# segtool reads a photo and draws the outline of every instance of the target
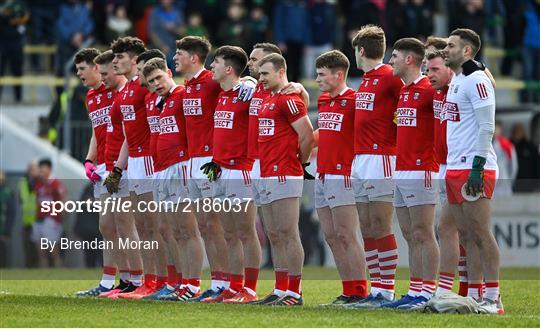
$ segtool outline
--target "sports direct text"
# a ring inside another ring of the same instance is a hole
[[[105,215],[109,213],[136,212],[233,212],[245,212],[252,199],[248,198],[226,198],[221,200],[217,199],[199,199],[193,200],[185,198],[179,198],[174,201],[139,201],[134,203],[130,200],[125,200],[121,198],[109,197],[103,200],[67,201],[42,201],[40,204],[41,212],[48,213],[53,216],[64,212],[71,213],[81,213],[85,212],[98,213]]]

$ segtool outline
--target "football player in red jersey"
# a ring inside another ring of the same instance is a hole
[[[394,77],[390,66],[383,63],[386,41],[384,31],[379,26],[368,25],[361,28],[352,41],[355,52],[357,68],[364,72],[363,78],[356,95],[355,131],[354,142],[355,155],[351,172],[364,244],[366,260],[371,282],[370,296],[356,306],[361,307],[376,307],[394,299],[395,277],[398,257],[396,240],[392,228],[394,183],[392,179],[395,167],[396,149],[396,125],[392,122],[403,83],[398,77]]]
[[[97,201],[107,192],[102,183],[105,176],[105,146],[107,130],[107,126],[110,121],[110,117],[109,113],[113,100],[114,90],[107,87],[102,81],[98,65],[94,63],[94,59],[101,54],[98,49],[92,48],[83,48],[76,53],[74,57],[74,63],[77,71],[77,75],[85,86],[90,87],[86,97],[87,110],[93,127],[91,139],[89,145],[89,149],[84,163],[87,177],[94,185],[94,197]],[[116,260],[114,253],[118,254],[118,249],[105,249],[103,252],[103,271],[101,281],[97,287],[85,291],[81,291],[76,294],[78,296],[95,296],[112,290],[114,285],[117,268]],[[104,240],[115,243],[118,238],[113,216],[110,214],[105,214],[99,213],[99,227]]]
[[[438,164],[435,158],[434,149],[433,99],[435,91],[431,86],[428,78],[422,75],[420,70],[425,53],[425,45],[416,38],[404,38],[395,42],[390,63],[394,69],[393,73],[404,81],[405,86],[401,89],[397,112],[397,148],[396,171],[394,175],[395,185],[394,204],[401,229],[409,248],[409,256],[413,261],[410,271],[414,276],[422,279],[422,290],[411,301],[405,304],[398,305],[397,308],[407,310],[422,309],[435,293],[437,272],[439,263],[439,250],[434,231],[435,206],[437,202],[438,191],[437,182]],[[417,264],[414,255],[419,255]]]
[[[202,302],[244,303],[248,303],[257,299],[256,292],[261,256],[261,250],[257,235],[255,224],[256,208],[252,201],[252,182],[250,174],[254,160],[247,156],[248,147],[249,111],[250,103],[240,101],[240,76],[247,66],[247,55],[243,49],[233,46],[223,46],[216,50],[214,60],[211,65],[213,80],[219,83],[223,91],[219,94],[214,116],[214,147],[212,161],[204,166],[213,171],[208,173],[213,179],[213,198],[223,201],[224,209],[227,204],[241,205],[242,210],[238,212],[232,210],[220,212],[220,218],[228,246],[229,268],[231,279],[230,287],[217,297],[205,299]],[[218,177],[212,177],[215,171],[220,173]]]
[[[124,37],[116,40],[110,45],[114,55],[113,66],[117,74],[124,75],[128,80],[126,86],[122,91],[122,95],[118,101],[125,138],[124,142],[114,168],[109,175],[105,182],[110,193],[114,192],[124,169],[128,168],[127,175],[131,199],[134,205],[139,202],[151,202],[153,198],[152,193],[153,187],[151,178],[153,173],[153,166],[149,148],[149,130],[144,102],[148,89],[141,85],[138,79],[136,62],[137,56],[146,50],[143,43],[140,39],[132,37]],[[126,252],[131,255],[129,262],[132,270],[132,283],[140,286],[134,291],[127,294],[119,294],[120,298],[138,298],[154,292],[155,275],[156,271],[153,250],[143,250],[131,249]],[[137,241],[141,240],[146,241],[150,240],[163,241],[158,231],[152,230],[157,217],[153,212],[142,213],[137,210],[133,213],[135,220],[135,227],[133,222],[126,223],[126,227],[131,227],[129,239]],[[142,278],[144,267],[144,285]],[[137,265],[132,267],[132,262]]]
[[[322,93],[318,101],[319,116],[318,120],[319,134],[317,161],[318,178],[315,187],[315,204],[323,232],[333,254],[342,282],[343,293],[333,301],[333,305],[351,304],[359,301],[367,297],[367,288],[365,258],[364,253],[358,238],[359,222],[352,182],[350,175],[354,152],[354,145],[350,142],[354,137],[355,92],[346,85],[347,73],[350,65],[346,56],[340,51],[334,50],[322,54],[316,60],[317,82]]]
[[[199,167],[212,160],[213,142],[214,112],[221,89],[220,85],[212,79],[212,73],[203,67],[211,47],[209,41],[203,38],[187,36],[177,42],[177,50],[174,56],[176,71],[185,77],[185,92],[183,102],[183,109],[186,122],[188,145],[190,156],[190,176],[189,183],[190,199],[202,203],[203,199],[212,197],[212,189],[207,177]],[[222,226],[217,215],[214,211],[204,211],[199,207],[199,211],[196,215],[200,233],[204,241],[206,253],[210,266],[212,278],[211,288],[201,295],[201,299],[219,295],[228,285],[228,258],[220,252],[227,248]]]
[[[466,274],[466,267],[462,268],[465,257],[460,256],[460,251],[464,249],[459,245],[459,236],[456,224],[449,210],[446,188],[444,181],[446,172],[447,145],[446,144],[446,122],[443,109],[449,84],[452,78],[453,74],[450,68],[445,65],[444,58],[445,56],[443,50],[434,50],[426,52],[426,74],[432,86],[436,91],[433,102],[434,110],[434,134],[435,152],[436,158],[439,164],[439,175],[438,177],[440,194],[441,212],[440,219],[437,227],[440,249],[439,283],[436,294],[446,291],[452,291],[455,270],[459,262],[459,288],[460,294],[466,296],[467,292],[467,279],[463,280],[463,269]]]
[[[179,209],[186,209],[188,196],[189,155],[185,119],[182,109],[182,101],[184,94],[184,87],[176,85],[164,58],[155,58],[150,60],[145,64],[143,72],[149,84],[158,94],[161,98],[157,106],[160,110],[159,117],[159,133],[156,143],[155,174],[156,192],[157,201],[165,201],[169,203],[169,208],[164,215],[168,217],[171,229],[179,237],[178,241],[170,232],[164,232],[172,235],[169,239],[173,242],[169,247],[170,253],[181,260],[179,266],[182,270],[180,281],[173,293],[170,286],[148,299],[187,301],[192,300],[200,295],[200,279],[203,259],[202,240],[199,232],[194,214],[182,211],[178,214],[173,212],[175,207]],[[176,245],[177,241],[179,250],[170,250]]]
[[[121,96],[121,92],[128,80],[122,75],[117,75],[114,71],[112,63],[114,56],[111,50],[107,50],[95,58],[94,61],[99,67],[102,82],[113,92],[113,101],[109,113],[109,121],[106,128],[106,138],[104,154],[104,158],[106,169],[105,178],[114,167],[114,163],[118,157],[119,152],[124,139],[121,123],[120,110],[118,104],[118,100]],[[112,212],[106,215],[111,216],[112,225],[101,225],[99,230],[108,231],[104,234],[112,235],[116,233],[114,240],[114,253],[115,259],[120,275],[120,283],[116,286],[111,291],[100,294],[99,297],[107,297],[124,291],[126,292],[133,291],[136,287],[130,283],[130,267],[128,263],[128,258],[125,252],[118,247],[118,238],[124,236],[126,228],[118,224],[128,220],[123,217],[133,218],[130,212],[125,213],[121,212]],[[127,183],[127,178],[123,178],[119,185],[119,191],[112,196],[119,198],[129,197],[129,187]],[[102,195],[101,200],[111,197],[105,187],[103,187],[106,193]]]
[[[288,272],[286,266],[287,254],[285,248],[285,242],[280,239],[277,228],[271,218],[272,213],[270,205],[261,205],[261,194],[260,163],[258,149],[258,138],[259,130],[258,115],[263,101],[272,95],[270,90],[265,90],[263,84],[259,82],[256,89],[250,104],[249,117],[248,157],[254,159],[253,168],[251,172],[251,176],[253,188],[253,200],[256,206],[260,207],[259,215],[262,220],[265,232],[268,238],[270,251],[275,274],[275,284],[274,289],[270,294],[259,300],[252,303],[255,304],[265,304],[270,303],[283,296],[288,286]],[[258,61],[268,54],[276,53],[281,55],[281,50],[275,45],[271,43],[259,43],[254,45],[247,64],[251,76],[258,80],[259,76],[258,71]],[[309,95],[305,89],[300,83],[291,82],[280,92],[283,94],[301,94],[306,106],[309,104]]]
[[[313,130],[307,114],[306,106],[299,95],[284,95],[279,92],[287,85],[286,66],[285,58],[278,54],[269,54],[259,61],[259,81],[264,84],[265,89],[272,91],[272,96],[264,100],[259,115],[259,151],[261,166],[261,177],[263,186],[261,204],[270,204],[272,211],[272,220],[277,227],[280,237],[286,242],[288,278],[288,288],[284,295],[271,304],[290,306],[303,304],[300,285],[304,255],[300,239],[298,227],[299,215],[299,199],[302,195],[303,183],[303,178],[314,178],[304,170],[314,145]]]

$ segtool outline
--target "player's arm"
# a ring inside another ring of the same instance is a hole
[[[473,196],[483,191],[483,173],[492,141],[493,136],[495,129],[495,97],[493,87],[488,78],[473,80],[474,85],[470,85],[466,90],[471,101],[474,111],[475,119],[478,125],[478,134],[475,143],[475,155],[469,178],[467,182],[466,192]]]
[[[88,179],[93,183],[98,181],[102,178],[97,174],[95,172],[97,168],[94,162],[97,157],[97,144],[94,130],[92,130],[92,136],[90,141],[89,148],[86,158],[84,162],[85,172]]]
[[[314,146],[313,128],[310,121],[307,115],[295,120],[291,125],[298,135],[299,150],[298,157],[302,164],[304,164],[308,162],[312,150]]]
[[[119,192],[119,186],[123,171],[126,168],[127,164],[129,146],[126,137],[124,140],[120,151],[119,156],[113,169],[109,174],[104,183],[109,193],[113,194]],[[124,136],[126,136],[125,132],[125,128],[122,123],[122,127]]]
[[[128,154],[129,147],[128,143],[127,138],[125,138],[120,151],[119,156],[115,165],[115,167],[117,167],[123,170],[127,167]],[[126,136],[125,128],[124,124],[122,125],[124,136]]]
[[[281,91],[281,93],[286,95],[291,94],[300,94],[300,95],[306,106],[307,107],[309,107],[310,101],[309,94],[302,84],[301,83],[293,82],[289,82]]]

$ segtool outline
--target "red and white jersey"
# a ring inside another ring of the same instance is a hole
[[[434,126],[434,140],[435,156],[437,163],[442,164],[446,164],[447,155],[446,134],[446,121],[443,116],[444,112],[443,110],[447,92],[449,86],[447,86],[441,90],[437,90],[434,95],[433,100]]]
[[[184,115],[182,109],[182,102],[184,94],[184,87],[176,85],[162,101],[163,106],[159,118],[159,127],[160,131],[157,138],[156,147],[156,155],[154,163],[154,172],[162,171],[172,165],[189,159],[188,148],[188,144],[186,132],[186,125]]]
[[[237,87],[230,90],[221,92],[218,97],[218,102],[214,114],[214,140],[213,161],[225,168],[239,170],[244,170],[251,171],[254,160],[247,157],[248,145],[248,139],[250,103],[238,100],[239,88]]]
[[[50,217],[59,223],[62,221],[62,214],[60,213],[53,214],[52,211],[45,211],[41,206],[42,202],[49,201],[64,201],[67,191],[64,185],[60,180],[53,177],[48,178],[50,179],[44,180],[40,179],[36,181],[34,188],[36,195],[37,207],[38,211],[37,216],[38,219],[43,219],[47,217]]]
[[[129,156],[131,157],[150,156],[150,130],[147,119],[145,100],[146,96],[149,92],[147,88],[141,86],[138,80],[138,76],[136,76],[128,82],[123,92],[119,102],[120,110],[122,114],[123,121],[126,137],[129,147]]]
[[[259,151],[261,171],[261,177],[286,176],[303,176],[303,169],[298,157],[299,146],[298,143],[298,135],[291,125],[292,123],[301,118],[307,116],[307,109],[300,95],[284,95],[277,93],[264,100],[259,115]]]
[[[212,80],[212,73],[208,70],[204,69],[190,80],[185,82],[185,93],[183,101],[183,109],[186,122],[189,149],[192,157],[201,157],[212,156],[214,117],[214,111],[216,107],[219,94],[222,90],[219,84]]]
[[[318,107],[319,113],[318,117],[319,137],[317,160],[317,173],[351,176],[351,166],[354,156],[354,145],[350,142],[354,137],[355,103],[355,91],[347,87],[340,94],[333,98],[327,93],[322,93],[318,100]]]
[[[438,172],[438,165],[435,159],[434,148],[433,98],[435,91],[431,86],[428,77],[421,76],[409,85],[403,87],[401,90],[397,107],[397,146],[396,171],[427,171]]]
[[[97,146],[97,163],[101,164],[105,162],[105,147],[107,131],[107,127],[110,123],[110,115],[109,113],[114,99],[113,97],[115,92],[106,88],[105,84],[101,84],[99,88],[95,89],[91,89],[87,92],[86,101],[87,110],[92,126]]]
[[[109,113],[110,117],[110,121],[107,126],[107,130],[105,150],[105,158],[106,168],[108,171],[112,170],[117,160],[123,143],[125,138],[122,127],[122,114],[120,110],[120,100],[122,97],[122,92],[126,89],[124,84],[113,96],[113,103]]]
[[[483,71],[476,71],[468,76],[463,74],[455,75],[452,79],[448,91],[446,101],[444,107],[444,113],[447,124],[447,144],[448,148],[447,165],[447,169],[470,169],[475,155],[477,154],[475,148],[479,130],[479,125],[476,119],[474,111],[477,109],[488,106],[495,106],[495,93],[491,82]],[[497,169],[497,158],[493,147],[491,144],[486,163],[485,169]]]
[[[159,127],[159,118],[160,112],[156,105],[161,98],[157,93],[153,92],[151,93],[147,93],[145,97],[145,105],[147,120],[150,131],[150,154],[155,162],[156,156],[156,145],[160,130]]]
[[[396,155],[396,127],[393,121],[394,114],[398,101],[400,90],[403,86],[403,82],[400,78],[393,76],[393,70],[391,66],[385,64],[381,64],[372,70],[365,73],[356,95],[355,127],[354,148],[355,154],[371,154],[392,155]]]
[[[260,83],[256,85],[256,89],[250,103],[249,112],[249,119],[248,142],[248,157],[252,159],[259,159],[258,144],[259,125],[258,118],[258,114],[261,108],[263,102],[266,98],[270,97],[271,93],[269,90],[265,90],[263,85]]]

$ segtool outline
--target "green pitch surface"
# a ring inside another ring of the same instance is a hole
[[[240,305],[209,305],[168,302],[113,300],[73,297],[74,292],[95,286],[99,270],[5,270],[0,273],[0,327],[7,327],[540,327],[540,269],[506,269],[502,271],[502,292],[506,315],[502,316],[480,315],[450,315],[411,313],[389,310],[356,310],[320,308],[318,304],[329,303],[340,293],[341,285],[334,269],[306,268],[304,273],[303,290],[305,303],[304,307],[286,308]],[[273,275],[271,271],[265,271],[259,285],[259,294],[265,294],[271,290]],[[398,293],[405,293],[407,286],[407,270],[399,269]],[[207,280],[202,283],[206,288]]]

